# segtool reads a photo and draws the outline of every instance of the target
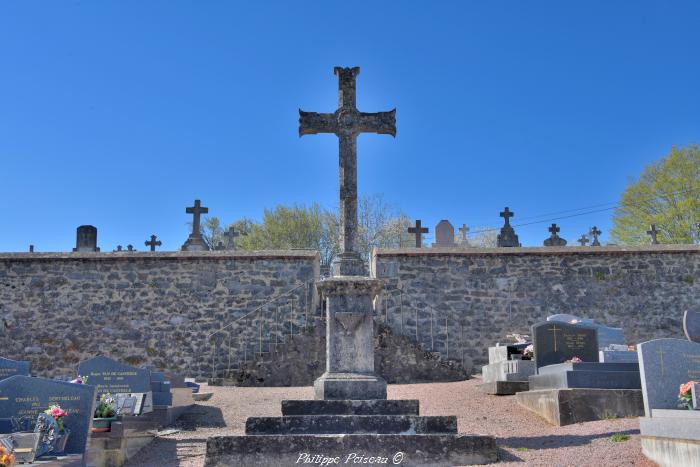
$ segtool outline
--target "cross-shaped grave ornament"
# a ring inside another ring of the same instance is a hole
[[[582,234],[580,238],[577,240],[581,246],[586,246],[589,242],[590,241],[586,235],[584,234]]]
[[[332,133],[339,137],[340,231],[340,253],[334,265],[335,275],[365,275],[364,263],[358,252],[357,185],[357,135],[368,132],[396,136],[395,109],[387,112],[367,113],[358,111],[356,107],[356,77],[359,73],[359,67],[346,68],[335,67],[334,72],[338,79],[338,109],[332,113],[322,113],[299,111],[299,135],[326,133]]]
[[[463,225],[458,229],[460,233],[462,243],[466,243],[467,241],[467,236],[469,231],[469,227],[465,224],[461,224]]]
[[[426,227],[422,227],[420,218],[415,222],[415,227],[408,227],[408,233],[415,234],[415,244],[416,248],[422,248],[422,235],[429,232],[429,229]]]
[[[659,242],[657,238],[657,236],[659,232],[656,228],[656,224],[651,224],[650,228],[651,229],[646,232],[651,238],[651,243],[654,244],[659,244]]]
[[[601,233],[603,233],[596,227],[598,226],[593,226],[590,230],[589,232],[593,239],[591,246],[601,246],[601,245],[598,238]]]
[[[156,241],[157,237],[156,235],[151,235],[150,240],[151,241],[145,241],[145,246],[149,246],[150,247],[150,251],[152,252],[156,251],[156,246],[161,246],[162,244],[161,240],[157,240]]]
[[[244,231],[243,233],[235,231],[235,226],[231,225],[224,234],[225,238],[225,244],[223,249],[230,250],[236,250],[236,245],[235,240],[237,236],[243,235],[247,235]]]

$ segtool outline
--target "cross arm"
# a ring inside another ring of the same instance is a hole
[[[337,119],[335,115],[336,114],[328,113],[306,112],[299,109],[299,136],[321,133],[337,133]]]
[[[396,135],[396,109],[387,112],[365,113],[360,111],[357,126],[358,132],[368,132],[382,134]]]

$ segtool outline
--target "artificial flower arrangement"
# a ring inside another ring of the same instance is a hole
[[[87,384],[88,377],[86,376],[77,375],[79,376],[75,379],[70,381],[71,383],[76,384]]]
[[[679,389],[679,394],[678,398],[680,407],[685,408],[692,410],[692,386],[699,383],[696,381],[689,381],[686,383],[681,385]]]
[[[113,399],[109,393],[106,393],[101,395],[94,414],[94,418],[110,418],[115,416],[116,412],[116,404],[114,398]]]
[[[523,357],[526,358],[530,359],[534,358],[534,348],[533,344],[528,344],[523,351]]]
[[[64,427],[64,418],[70,414],[64,410],[58,405],[51,405],[48,409],[44,411],[44,413],[52,416],[55,420],[58,427],[59,432],[63,431]]]
[[[15,467],[15,456],[4,446],[0,445],[0,467]]]
[[[576,356],[575,356],[568,360],[567,359],[567,363],[582,363],[582,359]]]

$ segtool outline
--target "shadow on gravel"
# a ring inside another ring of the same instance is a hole
[[[196,405],[179,417],[174,427],[184,431],[195,431],[198,427],[211,428],[220,428],[226,426],[221,409],[217,407],[202,405]]]
[[[526,450],[553,449],[565,447],[578,446],[586,445],[597,439],[605,438],[609,438],[614,434],[618,434],[635,435],[641,432],[637,429],[622,431],[613,431],[605,433],[586,435],[556,435],[525,437],[520,437],[498,438],[498,445],[503,448],[521,449]]]
[[[151,467],[155,465],[174,467],[181,465],[181,462],[185,462],[190,458],[202,457],[202,452],[198,452],[191,449],[191,445],[200,444],[206,441],[198,438],[184,439],[178,439],[161,437],[156,439],[151,443],[146,446],[124,464],[124,467]],[[178,444],[182,444],[180,451],[178,454]],[[153,458],[153,452],[157,452],[157,456]]]

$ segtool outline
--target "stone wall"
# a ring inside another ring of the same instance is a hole
[[[507,342],[506,335],[514,332],[530,334],[529,327],[554,313],[569,313],[593,319],[611,326],[623,327],[628,344],[661,337],[682,337],[682,314],[686,308],[700,308],[700,246],[659,245],[644,247],[595,247],[468,249],[422,249],[376,250],[373,256],[373,274],[383,282],[383,293],[379,305],[379,317],[397,332],[413,338],[427,348],[464,362],[466,367],[487,363],[487,348],[497,342]]]
[[[300,324],[306,310],[315,310],[318,304],[313,283],[319,275],[319,257],[317,252],[301,251],[267,251],[263,252],[126,252],[114,253],[0,254],[0,335],[3,357],[31,360],[33,374],[42,376],[73,375],[80,360],[102,354],[136,365],[151,364],[163,369],[179,371],[192,375],[211,375],[211,359],[203,357],[211,346],[207,336],[245,314],[267,306],[288,306],[286,318]],[[281,295],[296,287],[294,291],[265,306],[271,298]]]

